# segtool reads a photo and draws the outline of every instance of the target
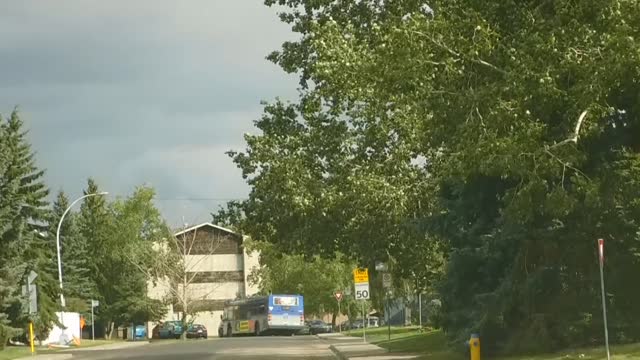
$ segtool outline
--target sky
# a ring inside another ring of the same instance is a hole
[[[111,198],[128,196],[139,185],[152,185],[157,191],[157,206],[171,225],[210,221],[210,213],[230,199],[245,199],[249,190],[239,171],[224,152],[244,149],[243,133],[257,133],[252,124],[261,114],[260,100],[296,99],[297,79],[265,59],[266,55],[294,36],[289,26],[280,22],[275,9],[264,6],[262,0],[52,0],[2,1],[0,9],[0,112],[6,117],[17,104],[29,132],[29,138],[37,155],[38,165],[46,170],[45,180],[54,193],[62,189],[74,198],[80,195],[88,177],[93,177]]]

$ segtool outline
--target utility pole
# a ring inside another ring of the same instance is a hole
[[[419,324],[421,331],[422,329],[422,307],[421,294],[421,290],[419,294],[418,293],[419,309]]]
[[[606,302],[606,294],[605,289],[603,268],[604,266],[604,239],[598,239],[599,264],[600,274],[601,288],[602,304],[604,325],[605,343],[606,348],[607,360],[610,360],[610,353],[608,331],[607,317]]]

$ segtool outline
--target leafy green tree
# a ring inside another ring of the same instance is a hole
[[[231,229],[238,232],[241,225],[245,218],[243,210],[243,201],[233,200],[228,202],[223,206],[221,206],[215,213],[211,213],[212,219],[212,223],[218,225]]]
[[[119,199],[109,205],[104,199],[98,201],[88,201],[100,197],[89,197],[79,213],[81,233],[93,252],[91,265],[97,272],[92,273],[100,303],[97,315],[99,322],[106,330],[107,337],[111,337],[113,332],[117,326],[161,319],[166,307],[158,300],[150,299],[147,295],[148,280],[130,260],[131,249],[135,246],[143,246],[150,252],[153,242],[162,237],[164,223],[158,211],[153,204],[154,190],[149,188],[140,187],[127,199]],[[85,193],[96,193],[100,190],[94,180],[90,180]],[[142,263],[145,258],[133,260]]]
[[[112,274],[113,278],[111,284],[114,297],[107,300],[109,312],[117,325],[161,320],[166,311],[166,306],[161,300],[149,298],[147,294],[148,286],[152,280],[139,271],[139,267],[147,268],[153,265],[148,262],[149,256],[140,256],[132,259],[130,255],[143,254],[134,250],[144,248],[147,255],[153,251],[153,245],[166,237],[166,225],[159,211],[153,203],[155,192],[152,188],[142,186],[137,188],[131,196],[124,200],[117,200],[111,206],[114,219],[114,226],[109,236],[110,246],[112,250],[110,259],[121,271]]]
[[[634,3],[622,1],[497,2],[492,4],[468,0],[420,2],[268,0],[267,5],[278,4],[290,7],[280,17],[303,36],[270,57],[287,71],[300,73],[303,90],[298,104],[267,104],[264,116],[255,123],[263,134],[246,137],[247,151],[231,154],[252,187],[249,200],[243,204],[248,232],[285,250],[326,256],[338,250],[362,263],[388,259],[411,267],[404,273],[417,279],[438,279],[447,260],[446,271],[440,289],[443,300],[443,324],[452,341],[459,343],[478,330],[489,349],[512,351],[554,349],[602,337],[598,300],[598,280],[594,244],[597,237],[606,237],[613,268],[608,268],[610,309],[617,326],[614,339],[640,339],[640,329],[632,320],[639,310],[633,304],[640,294],[624,280],[639,269],[637,223],[637,177],[639,144],[637,106],[639,51],[635,31],[640,22]],[[432,245],[440,253],[435,257],[427,256]]]

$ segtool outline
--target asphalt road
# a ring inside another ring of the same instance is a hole
[[[165,343],[159,342],[139,347],[109,350],[78,351],[73,353],[73,360],[101,360],[116,359],[139,360],[167,360],[171,359],[186,360],[205,360],[213,359],[217,360],[238,359],[270,359],[308,359],[323,360],[334,359],[333,355],[326,342],[313,336],[297,336],[293,337],[260,337],[218,338],[206,340],[191,340],[184,342],[177,342],[173,341]]]

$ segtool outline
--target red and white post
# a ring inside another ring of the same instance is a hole
[[[605,344],[606,348],[607,360],[610,360],[609,339],[608,334],[607,315],[606,306],[606,297],[604,281],[604,275],[603,271],[604,263],[604,239],[598,239],[598,244],[599,264],[600,272],[601,292],[602,298],[603,318],[604,322]]]

